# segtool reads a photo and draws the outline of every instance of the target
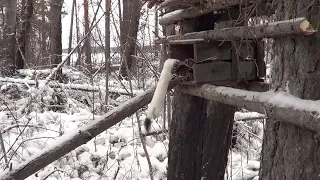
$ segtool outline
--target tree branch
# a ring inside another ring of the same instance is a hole
[[[320,102],[316,101],[300,99],[296,97],[286,93],[282,92],[275,92],[271,91],[265,92],[254,92],[242,90],[226,87],[219,87],[212,85],[205,84],[199,87],[193,86],[178,86],[176,90],[189,94],[211,100],[235,106],[243,108],[260,113],[265,114],[270,117],[308,129],[314,132],[320,132]]]
[[[223,0],[214,0],[210,1],[207,8],[200,8],[191,7],[187,9],[180,9],[169,13],[164,15],[159,21],[159,24],[163,25],[172,24],[178,21],[185,19],[190,19],[203,15],[207,14],[216,10],[223,9],[225,9],[229,7],[241,4],[245,4],[246,3],[242,1],[244,0],[227,0],[229,1]],[[173,2],[172,4],[169,4],[169,6],[176,5],[178,4]],[[180,4],[185,4],[185,2],[181,0]],[[188,0],[187,2],[193,2],[189,0]],[[167,4],[169,3],[168,1]]]
[[[86,143],[99,134],[132,114],[150,102],[154,92],[155,88],[153,87],[135,97],[119,106],[101,117],[95,120],[90,124],[68,133],[57,139],[55,144],[45,149],[39,154],[34,156],[29,160],[22,163],[10,171],[6,170],[0,174],[0,180],[15,179],[24,179],[31,175],[52,162],[66,154],[77,147],[81,145]]]
[[[70,89],[75,90],[86,91],[90,91],[101,92],[105,91],[105,87],[103,86],[93,86],[86,84],[67,84],[55,82],[49,82],[49,87],[54,88]],[[10,78],[6,77],[4,78],[0,77],[0,82],[6,82],[19,83],[23,84],[26,83],[30,85],[35,85],[38,83],[40,84],[46,82],[43,80],[38,80],[40,81],[22,79]],[[123,95],[131,95],[131,93],[126,91],[125,89],[117,89],[110,87],[109,88],[109,92],[111,93],[115,93]],[[133,90],[132,94],[133,93],[135,95],[142,91],[138,90]]]
[[[265,38],[280,37],[292,35],[299,35],[297,34],[306,35],[311,35],[318,31],[313,29],[309,22],[306,18],[302,17],[283,21],[274,22],[253,26],[244,26],[238,27],[226,28],[219,30],[212,30],[197,32],[187,33],[183,35],[179,35],[169,36],[165,39],[164,38],[160,39],[160,42],[164,42],[165,40],[169,41],[189,39],[202,39],[210,41],[211,40],[232,40],[255,39],[260,39]]]

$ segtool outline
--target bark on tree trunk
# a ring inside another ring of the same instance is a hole
[[[68,50],[68,55],[71,51],[72,46],[73,30],[74,14],[74,11],[76,7],[76,0],[73,0],[72,4],[71,15],[70,30],[69,35]],[[70,65],[71,64],[70,60],[71,62],[70,57],[67,62],[67,65]]]
[[[89,38],[86,38],[84,42],[85,54],[85,64],[87,69],[91,74],[92,70],[91,53],[90,38],[90,36],[87,37]],[[89,23],[88,6],[88,0],[84,0],[84,13],[85,29],[85,33],[86,35],[89,31]]]
[[[40,2],[41,10],[41,42],[40,46],[41,56],[40,62],[37,63],[40,65],[46,65],[49,63],[47,62],[43,62],[45,58],[46,56],[47,58],[47,47],[46,36],[47,38],[46,32],[47,34],[46,27],[46,23],[45,6],[45,0],[41,0]]]
[[[275,119],[266,122],[266,128],[264,137],[264,141],[262,153],[262,167],[260,173],[260,179],[293,179],[319,179],[320,159],[320,144],[315,135],[309,131],[291,124],[280,122]],[[320,50],[320,34],[317,33],[313,36],[298,36],[283,38],[279,38],[275,39],[275,57],[273,61],[272,80],[272,85],[273,89],[281,91],[287,91],[293,95],[303,99],[320,100]],[[307,17],[315,27],[318,27],[320,19],[319,12],[320,1],[304,0],[297,1],[293,0],[283,0],[278,3],[276,16],[277,20],[283,20],[298,17]]]
[[[171,122],[170,131],[169,158],[168,180],[185,179],[208,179],[223,180],[225,169],[227,162],[228,151],[231,143],[231,137],[235,107],[216,102],[211,102],[201,98],[175,91],[173,103],[173,114]],[[207,24],[196,23],[199,19],[195,20],[183,21],[180,25],[181,33],[185,33],[196,30],[214,28]],[[212,18],[209,16],[203,16],[202,18]]]
[[[21,20],[21,28],[19,32],[18,41],[18,47],[16,51],[16,65],[17,69],[24,69],[26,50],[26,45],[27,41],[31,26],[31,20],[33,13],[33,0],[26,0],[24,5],[23,3],[23,10]]]
[[[105,101],[106,109],[108,104],[109,88],[109,81],[110,63],[110,20],[111,4],[111,0],[106,0],[105,3],[106,14],[105,19],[105,65],[106,73],[105,71],[106,85],[106,90]]]
[[[50,5],[50,28],[51,28],[50,33],[50,37],[51,57],[51,66],[52,64],[55,68],[62,60],[62,47],[61,36],[62,32],[61,25],[61,15],[62,1],[60,0],[51,0]],[[59,70],[56,75],[56,78],[60,78],[63,71]]]
[[[126,71],[129,71],[135,75],[136,69],[136,61],[134,57],[131,57],[135,54],[137,35],[139,24],[141,6],[141,2],[139,1],[125,0],[123,2],[123,16],[121,28],[121,42],[123,57],[123,61],[121,65],[120,72],[123,77],[127,77],[128,76],[128,72]]]
[[[3,53],[3,57],[1,61],[0,62],[0,74],[7,76],[7,75],[11,75],[14,73],[15,67],[15,52],[16,40],[15,36],[16,24],[17,2],[17,0],[12,0],[8,1],[9,0],[5,1],[5,9],[4,26],[3,43],[4,41]]]

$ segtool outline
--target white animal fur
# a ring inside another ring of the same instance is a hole
[[[173,67],[176,62],[179,62],[179,60],[175,59],[167,59],[164,64],[158,83],[154,94],[151,102],[148,108],[147,117],[150,120],[155,118],[159,116],[160,113],[164,107],[165,97],[167,92],[168,86],[173,76],[171,71]]]

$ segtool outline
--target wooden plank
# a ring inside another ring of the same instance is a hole
[[[216,62],[205,63],[195,64],[193,67],[194,80],[196,83],[203,82],[208,82],[212,83],[222,81],[234,81],[236,80],[232,73],[232,64],[231,62],[223,61],[214,61]],[[257,69],[254,61],[239,61],[239,65],[238,63],[239,69],[238,80],[253,80],[257,78]]]

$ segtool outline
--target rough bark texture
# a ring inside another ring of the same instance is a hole
[[[320,159],[320,144],[313,133],[307,130],[291,124],[280,122],[274,119],[267,122],[266,127],[262,155],[262,168],[260,174],[260,179],[288,180],[303,179],[319,179]],[[272,81],[272,85],[274,89],[282,91],[288,90],[293,95],[305,99],[320,100],[320,50],[320,35],[318,33],[311,37],[299,36],[275,39],[275,57],[273,61]],[[278,4],[276,16],[278,20],[283,20],[303,16],[309,19],[315,27],[319,27],[320,16],[319,11],[320,2],[311,0],[280,0]]]
[[[121,65],[120,71],[122,76],[125,77],[129,76],[127,71],[129,71],[135,75],[136,69],[136,61],[134,57],[133,56],[135,53],[136,42],[139,23],[141,6],[141,2],[139,1],[125,0],[123,2],[123,18],[121,28],[121,42],[123,57],[123,62]]]
[[[3,51],[3,57],[1,58],[0,65],[0,74],[3,75],[11,75],[14,73],[15,67],[15,50],[16,40],[15,36],[16,24],[17,4],[17,0],[6,0],[8,1],[4,1],[5,10],[4,25],[3,44],[4,42]]]
[[[230,135],[231,135],[233,123],[233,119],[235,108],[231,106],[215,102],[210,102],[202,98],[193,96],[177,91],[175,91],[173,103],[173,115],[170,128],[169,161],[168,180],[187,179],[191,179],[195,180],[202,179],[211,179],[220,180],[224,179],[224,174],[227,161],[227,156],[231,141]],[[199,29],[208,28],[208,24],[200,24],[194,23],[198,20],[189,20],[180,23],[181,34]]]
[[[52,64],[55,68],[62,60],[62,41],[61,37],[62,33],[61,24],[61,14],[62,4],[62,0],[51,0],[50,3],[50,34],[51,60],[51,66]],[[57,79],[60,77],[61,73],[61,71],[59,70],[56,77]]]
[[[31,26],[31,20],[33,13],[33,0],[26,0],[25,3],[24,5],[23,3],[23,8],[21,20],[21,28],[18,35],[18,47],[16,51],[16,65],[17,69],[23,69],[24,67],[25,61],[26,49],[27,41]]]

